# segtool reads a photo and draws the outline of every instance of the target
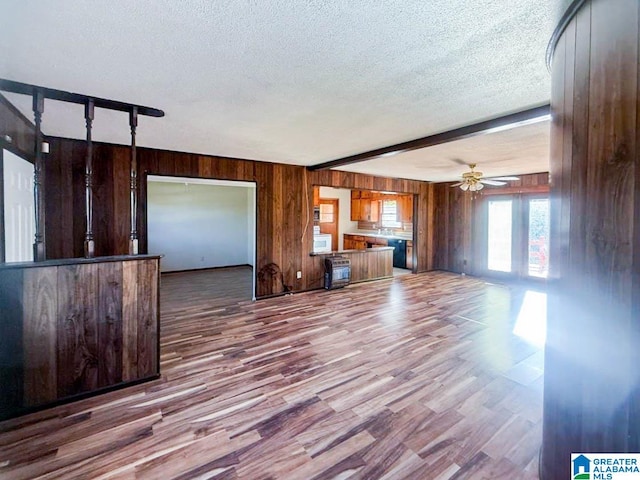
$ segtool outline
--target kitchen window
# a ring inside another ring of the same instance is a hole
[[[398,228],[402,227],[402,223],[398,221],[398,202],[395,200],[382,200],[382,207],[381,226],[389,228]]]

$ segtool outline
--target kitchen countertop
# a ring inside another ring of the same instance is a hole
[[[346,235],[355,235],[373,237],[379,238],[394,239],[399,239],[412,241],[413,237],[411,233],[407,233],[403,234],[398,233],[390,235],[382,234],[378,234],[377,232],[363,231],[357,231],[355,232],[347,232]]]
[[[359,249],[343,250],[327,252],[314,252],[310,253],[310,256],[331,256],[345,254],[357,254],[376,253],[389,250],[394,250],[394,247],[387,247],[382,246],[375,248]]]

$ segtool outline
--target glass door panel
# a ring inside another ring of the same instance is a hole
[[[488,205],[488,236],[487,265],[488,270],[510,273],[512,269],[512,200],[489,200]]]
[[[546,278],[548,274],[549,231],[549,199],[530,199],[529,204],[528,246],[528,275],[533,277]]]

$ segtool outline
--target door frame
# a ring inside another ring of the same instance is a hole
[[[182,175],[162,175],[149,172],[144,172],[142,180],[140,184],[141,190],[139,193],[140,197],[144,199],[144,202],[138,202],[144,204],[144,208],[142,212],[138,211],[138,217],[141,224],[144,236],[141,240],[141,251],[148,254],[148,212],[146,207],[148,198],[148,188],[149,176],[158,179],[162,179],[169,182],[179,182],[188,181],[195,184],[201,184],[213,186],[222,186],[226,185],[244,187],[253,191],[253,247],[252,301],[256,301],[257,287],[257,279],[258,219],[258,190],[259,186],[257,181],[235,180],[221,179],[201,177],[193,177]]]
[[[479,238],[477,253],[480,263],[477,267],[482,276],[508,281],[519,280],[537,283],[545,283],[547,278],[528,275],[528,240],[529,218],[529,201],[533,199],[550,199],[549,192],[518,192],[516,193],[498,193],[482,196],[476,207],[476,218],[475,238]],[[492,200],[512,200],[512,224],[511,241],[512,257],[511,261],[512,269],[510,273],[489,270],[487,266],[488,262],[488,203]]]

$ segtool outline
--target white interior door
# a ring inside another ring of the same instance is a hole
[[[33,181],[34,169],[33,164],[4,149],[3,154],[4,198],[5,242],[5,262],[33,261],[33,247],[35,227]]]

